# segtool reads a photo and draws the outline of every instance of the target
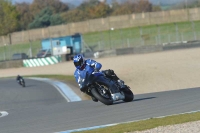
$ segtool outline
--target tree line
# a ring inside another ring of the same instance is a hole
[[[12,4],[11,0],[0,0],[0,35],[6,35],[12,32],[30,29],[46,27],[56,25],[65,24],[69,23],[74,22],[84,21],[90,19],[102,18],[110,16],[129,14],[135,13],[146,12],[160,11],[162,7],[154,5],[147,0],[141,0],[127,1],[120,3],[116,0],[112,0],[112,4],[108,4],[105,0],[102,3],[98,0],[86,0],[81,4],[77,7],[74,7],[67,3],[63,3],[62,1],[58,0],[35,0],[31,3],[18,3]]]

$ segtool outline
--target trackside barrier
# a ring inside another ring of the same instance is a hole
[[[149,53],[165,51],[171,50],[184,49],[191,48],[195,48],[200,47],[200,40],[195,40],[197,41],[187,41],[179,42],[167,43],[160,45],[153,45],[143,46],[133,47],[125,48],[115,49],[107,51],[99,51],[94,53],[94,57],[97,58],[112,56],[124,55],[131,54],[140,54]]]
[[[41,58],[29,59],[23,60],[23,66],[26,67],[33,67],[44,66],[56,64],[60,62],[61,62],[61,56],[53,56],[49,57]]]

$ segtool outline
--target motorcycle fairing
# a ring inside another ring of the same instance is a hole
[[[78,83],[80,87],[80,88],[84,88],[89,86],[93,84],[95,83],[93,82],[97,82],[109,85],[109,87],[108,85],[111,94],[118,93],[119,91],[118,87],[116,86],[115,82],[110,79],[106,78],[102,72],[94,72],[94,69],[92,67],[88,66],[86,66],[85,70],[81,71],[79,71]]]

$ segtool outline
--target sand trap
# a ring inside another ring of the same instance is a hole
[[[196,48],[194,49],[190,49],[162,52],[146,54],[132,55],[119,56],[115,57],[111,57],[96,59],[103,65],[102,69],[106,69],[110,68],[114,70],[119,77],[126,82],[126,84],[130,86],[135,94],[154,92],[170,90],[174,90],[181,89],[199,87],[200,85],[200,48]],[[73,75],[74,69],[75,69],[71,60],[70,62],[66,62],[54,65],[48,66],[39,67],[31,68],[24,68],[4,69],[0,69],[0,77],[15,76],[18,74],[23,75],[49,74],[58,74]]]

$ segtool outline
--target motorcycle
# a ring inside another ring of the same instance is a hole
[[[80,78],[79,76],[79,82],[81,86],[81,88],[85,89],[87,92],[88,93],[92,94],[93,96],[101,102],[106,105],[111,105],[115,102],[121,100],[125,101],[123,102],[128,102],[133,101],[134,97],[134,95],[130,89],[130,87],[126,85],[125,86],[124,88],[120,89],[120,86],[113,80],[107,77],[106,76],[103,72],[93,72],[92,70],[90,71],[85,71],[82,77],[84,77],[85,78]]]
[[[23,86],[24,88],[25,86],[25,82],[23,78],[20,78],[19,80],[19,84]]]

